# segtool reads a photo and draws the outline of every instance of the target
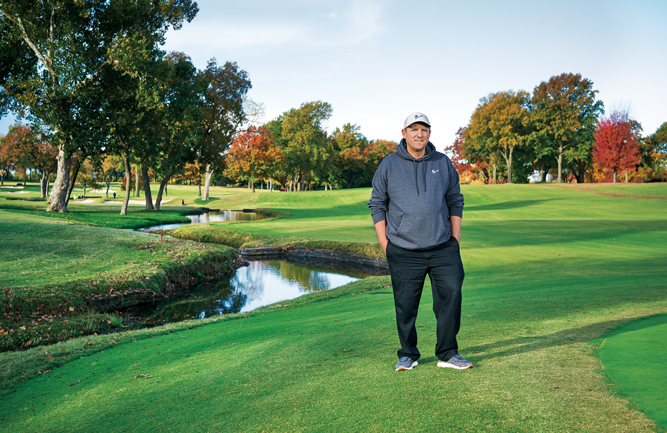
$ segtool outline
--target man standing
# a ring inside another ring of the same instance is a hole
[[[402,131],[403,137],[396,152],[383,160],[375,173],[371,198],[368,202],[379,240],[388,260],[393,288],[398,332],[401,348],[398,352],[399,361],[395,370],[410,370],[418,364],[417,334],[415,325],[425,278],[428,273],[432,285],[433,307],[437,322],[437,341],[435,352],[438,358],[438,366],[459,369],[473,368],[473,364],[459,356],[456,336],[460,327],[461,305],[461,291],[464,275],[459,248],[462,214],[464,203],[460,188],[458,174],[447,156],[437,151],[430,141],[430,122],[424,114],[417,112],[406,117]]]

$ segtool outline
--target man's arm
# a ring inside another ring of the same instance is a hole
[[[375,224],[375,227],[379,241],[382,247],[385,254],[386,256],[386,252],[388,241],[388,239],[386,235],[386,220],[381,220]],[[460,223],[459,226],[460,228]]]
[[[450,218],[452,236],[456,238],[460,245],[460,239],[461,229],[462,219],[461,217],[452,215]],[[376,226],[376,231],[377,229],[377,224]]]

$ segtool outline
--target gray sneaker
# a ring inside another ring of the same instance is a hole
[[[409,370],[418,365],[418,361],[413,361],[411,358],[407,357],[401,357],[396,365],[396,371]]]
[[[443,361],[439,360],[437,366],[439,367],[459,369],[464,369],[473,368],[473,364],[457,354],[452,357],[447,361]]]

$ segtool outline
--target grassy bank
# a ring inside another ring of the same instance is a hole
[[[555,188],[549,185],[464,186],[466,201],[462,239],[462,255],[466,271],[462,324],[459,340],[461,354],[476,365],[471,371],[437,369],[434,355],[435,324],[427,285],[417,325],[423,357],[415,370],[398,374],[393,368],[398,347],[389,277],[375,277],[327,292],[308,295],[247,314],[111,336],[98,336],[16,353],[0,354],[3,375],[13,378],[11,386],[1,391],[0,426],[6,431],[332,431],[428,431],[446,427],[460,431],[547,432],[654,432],[658,425],[630,402],[610,379],[596,354],[606,336],[628,323],[667,312],[667,250],[667,201],[607,196],[575,188]],[[239,190],[219,195],[215,208],[269,208],[291,213],[293,217],[259,222],[210,225],[249,238],[243,243],[283,237],[326,241],[375,243],[375,234],[365,202],[371,191],[363,190],[294,193],[247,193]],[[29,358],[33,368],[21,376],[16,365]],[[63,366],[51,369],[54,359]]]
[[[121,321],[112,312],[136,300],[162,296],[166,292],[182,289],[210,278],[227,274],[234,269],[235,250],[229,248],[203,245],[197,243],[167,239],[161,245],[159,237],[142,233],[84,226],[76,224],[56,224],[57,220],[30,214],[0,211],[0,236],[5,246],[17,246],[5,250],[0,258],[0,350],[22,348],[59,341],[74,336],[85,335],[118,329]]]
[[[170,235],[180,239],[187,239],[196,241],[226,245],[238,248],[273,247],[283,246],[304,247],[314,249],[322,249],[347,253],[374,258],[384,258],[384,254],[378,243],[358,242],[344,242],[329,240],[306,239],[293,236],[273,236],[254,233],[248,233],[227,229],[230,224],[220,223],[204,224],[184,226],[166,232]]]

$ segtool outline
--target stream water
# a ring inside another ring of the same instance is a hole
[[[202,223],[207,223],[217,221],[250,221],[261,220],[266,218],[264,215],[253,212],[248,212],[228,210],[221,211],[211,211],[198,215],[186,215],[191,221],[190,223],[166,224],[155,226],[143,229],[145,231],[168,230],[177,228],[184,225]]]
[[[213,283],[205,283],[185,296],[167,299],[135,307],[124,312],[127,324],[132,327],[148,326],[191,319],[201,319],[217,315],[251,311],[263,306],[297,297],[307,293],[333,289],[373,274],[369,272],[350,269],[326,267],[303,264],[296,264],[285,261],[251,261],[249,266],[239,268],[233,278]]]

